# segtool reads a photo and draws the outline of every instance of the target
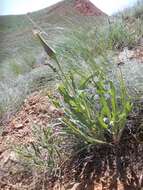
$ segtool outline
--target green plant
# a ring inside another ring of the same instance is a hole
[[[102,69],[98,66],[94,60],[93,56],[89,53],[88,49],[84,48],[81,46],[78,47],[83,56],[85,63],[87,63],[87,70],[90,72],[82,71],[81,69],[77,72],[71,69],[69,76],[65,75],[58,60],[57,61],[56,53],[53,52],[45,41],[41,37],[40,40],[43,46],[49,56],[54,59],[58,66],[60,71],[59,75],[61,75],[62,83],[59,87],[59,92],[63,99],[60,105],[56,100],[53,101],[57,107],[61,107],[65,111],[65,115],[62,121],[65,125],[67,134],[71,134],[85,143],[90,144],[103,143],[114,143],[119,142],[125,125],[126,119],[128,115],[132,108],[132,106],[125,87],[123,78],[121,72],[118,93],[114,83],[110,80]]]
[[[130,31],[126,25],[127,24],[123,22],[123,20],[121,21],[117,21],[119,22],[109,24],[109,31],[107,33],[107,43],[109,44],[109,48],[114,49],[121,49],[125,47],[133,47],[133,44],[134,46],[136,41],[135,37],[135,33]]]
[[[32,129],[33,132],[32,132],[34,140],[30,142],[30,143],[20,147],[18,145],[17,150],[17,152],[21,157],[23,159],[30,164],[35,167],[44,170],[42,169],[47,170],[48,168],[49,173],[54,172],[59,169],[59,167],[63,160],[62,154],[61,139],[61,135],[58,134],[60,133],[56,131],[55,128],[53,130],[52,126],[47,126],[49,127],[45,128],[38,126],[33,126]]]
[[[16,76],[20,75],[22,72],[22,66],[13,61],[13,63],[12,61],[10,65],[11,69],[11,72]]]
[[[63,101],[60,106],[64,109],[65,113],[63,120],[62,120],[66,127],[65,129],[67,133],[69,133],[73,135],[82,141],[89,144],[104,143],[119,143],[123,130],[125,126],[126,119],[128,115],[132,108],[131,102],[127,95],[126,89],[123,82],[123,79],[121,79],[120,84],[120,94],[117,93],[114,83],[105,77],[98,75],[98,76],[93,74],[87,77],[78,79],[81,81],[79,85],[76,84],[74,75],[72,74],[69,80],[72,86],[72,89],[70,88],[67,89],[67,84],[65,85],[64,83],[59,86],[59,94],[63,97]]]
[[[143,1],[142,0],[138,0],[136,4],[132,7],[127,9],[123,12],[123,14],[126,18],[129,17],[127,18],[132,17],[138,19],[143,19]]]

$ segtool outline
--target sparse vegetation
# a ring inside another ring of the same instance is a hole
[[[129,17],[142,20],[143,19],[142,15],[143,11],[143,1],[141,0],[137,0],[139,1],[135,4],[137,5],[132,6],[134,7],[128,8],[125,10],[123,10],[125,11],[121,13],[125,19],[128,19]]]
[[[35,167],[42,171],[48,171],[49,175],[53,175],[53,173],[56,174],[56,172],[59,172],[59,166],[61,165],[65,158],[65,155],[63,155],[64,150],[63,149],[62,144],[64,144],[62,134],[60,131],[54,129],[53,126],[49,126],[46,128],[45,128],[38,126],[33,126],[32,129],[33,135],[34,133],[35,142],[33,141],[27,146],[28,145],[24,145],[24,147],[19,148],[18,146],[17,151],[17,152],[20,156],[21,154],[22,159],[25,159],[26,165],[27,163],[32,166],[30,167]]]

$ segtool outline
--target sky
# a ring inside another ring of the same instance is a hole
[[[58,0],[0,0],[0,15],[18,14],[24,14],[28,12],[31,12],[36,11],[40,9],[42,9],[47,7],[60,1]],[[110,15],[125,8],[129,6],[132,6],[138,0],[90,0],[90,1],[103,11]]]

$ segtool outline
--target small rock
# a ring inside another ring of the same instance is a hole
[[[11,161],[18,162],[18,155],[13,151],[12,151],[9,156],[9,158]]]
[[[15,125],[14,128],[19,129],[21,129],[25,126],[22,124],[17,124],[19,125]]]

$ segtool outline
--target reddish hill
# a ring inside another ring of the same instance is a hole
[[[62,1],[50,7],[48,11],[48,14],[50,14],[54,12],[55,13],[57,13],[61,15],[69,15],[69,13],[75,13],[86,16],[105,16],[107,15],[103,12],[92,3],[88,0],[65,0],[67,1]]]

